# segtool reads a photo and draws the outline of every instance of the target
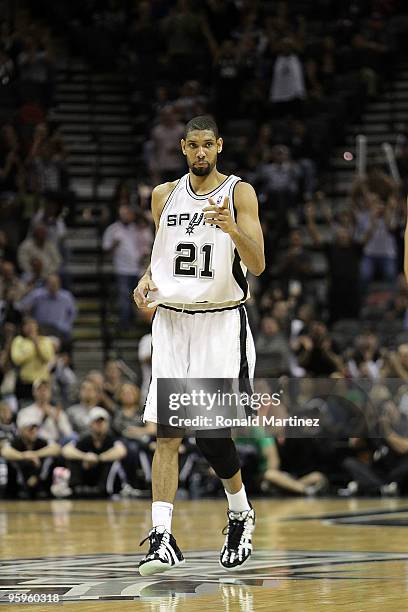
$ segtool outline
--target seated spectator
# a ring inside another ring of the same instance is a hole
[[[33,385],[33,391],[34,403],[19,411],[19,415],[32,415],[39,424],[39,436],[49,442],[55,442],[62,445],[73,438],[73,430],[67,415],[60,406],[56,406],[50,403],[51,397],[51,386],[50,381],[44,380],[36,380]]]
[[[18,304],[20,310],[33,317],[38,323],[44,331],[51,335],[55,335],[68,342],[71,340],[72,331],[77,312],[75,300],[71,292],[61,289],[61,282],[58,274],[52,274],[47,278],[45,287],[36,289],[27,294]]]
[[[1,455],[1,448],[6,440],[10,441],[14,438],[17,433],[16,425],[14,421],[13,414],[10,404],[5,401],[0,401],[0,457]]]
[[[142,219],[137,219],[133,209],[126,205],[121,205],[119,209],[119,219],[105,230],[102,243],[103,251],[112,252],[114,269],[117,281],[117,293],[119,316],[119,329],[123,331],[128,329],[134,314],[134,310],[132,302],[129,298],[137,284],[143,270],[145,256],[149,253],[153,238],[150,227],[145,224]]]
[[[382,349],[383,365],[381,371],[382,378],[396,378],[401,379],[404,381],[408,381],[408,344],[404,343],[399,345],[395,351]]]
[[[118,397],[119,403],[119,409],[116,413],[113,419],[113,428],[116,433],[122,437],[131,440],[137,440],[144,436],[148,436],[155,435],[156,431],[155,425],[152,422],[144,423],[143,418],[143,412],[140,408],[139,399],[140,401],[140,389],[133,384],[125,383],[121,387]]]
[[[103,408],[95,407],[89,412],[89,433],[82,436],[76,443],[71,442],[63,447],[62,452],[63,456],[67,461],[71,471],[70,486],[75,496],[86,497],[101,497],[112,496],[115,492],[115,480],[120,471],[120,461],[127,455],[126,447],[110,433],[110,416]]]
[[[10,261],[4,260],[0,262],[0,300],[17,301],[22,298],[27,289],[16,273],[14,264]]]
[[[371,380],[376,380],[381,378],[381,368],[383,360],[384,351],[380,351],[379,344],[379,339],[377,335],[370,330],[366,330],[357,336],[353,350],[347,354],[348,359],[347,363],[347,367],[349,375],[354,378],[367,378]]]
[[[0,323],[9,322],[15,324],[20,322],[21,316],[19,312],[16,308],[16,305],[26,292],[28,287],[24,284],[16,274],[14,264],[9,261],[4,261],[0,263]]]
[[[270,377],[290,372],[290,366],[291,352],[287,338],[283,334],[277,321],[274,317],[266,316],[261,321],[261,329],[256,339],[256,346],[257,354],[266,358],[273,353],[275,365],[277,355],[279,358],[279,371],[275,370],[271,363]]]
[[[78,391],[78,380],[76,374],[72,368],[70,356],[68,352],[59,352],[56,359],[53,371],[53,379],[56,396],[59,398],[64,409],[68,408],[73,402]]]
[[[380,428],[383,438],[363,440],[358,438],[350,440],[350,444],[355,452],[353,457],[349,457],[343,462],[343,466],[352,478],[345,489],[339,491],[339,495],[348,496],[358,494],[380,494],[384,496],[393,496],[408,493],[408,435],[406,418],[401,414],[393,400],[386,398],[380,410]],[[377,443],[373,445],[373,440]]]
[[[121,439],[128,451],[127,455],[122,461],[128,484],[135,490],[145,489],[151,481],[151,467],[153,452],[151,441],[151,437],[156,435],[156,425],[150,422],[146,423],[143,422],[143,412],[140,408],[140,389],[134,385],[125,383],[122,386],[118,396],[119,404],[119,409],[114,416],[112,426],[113,430]],[[132,493],[127,486],[128,496]]]
[[[262,492],[269,492],[274,488],[280,492],[311,496],[315,495],[327,487],[328,481],[325,475],[318,471],[313,471],[298,477],[287,472],[281,469],[281,462],[277,448],[273,438],[266,438],[269,442],[267,443],[263,442],[262,449],[263,465],[261,487]]]
[[[61,257],[56,246],[47,236],[47,228],[43,225],[37,225],[34,229],[31,237],[26,238],[20,245],[18,249],[18,263],[23,272],[25,277],[28,279],[32,273],[32,261],[35,259],[41,261],[42,266],[41,273],[43,279],[52,274],[57,273],[62,261]]]
[[[40,335],[39,332],[38,323],[33,319],[27,318],[23,320],[22,329],[22,334],[16,336],[11,343],[11,360],[18,369],[18,374],[16,386],[16,395],[18,399],[31,399],[32,387],[33,383],[37,380],[49,380],[51,375],[50,373],[54,364],[55,354],[54,346],[52,341],[49,337]]]
[[[75,431],[81,435],[87,431],[90,410],[98,405],[98,389],[95,383],[88,379],[85,379],[80,386],[79,396],[80,402],[71,406],[67,410],[67,415]]]
[[[272,209],[265,209],[263,213],[269,216],[275,210],[283,212],[285,208],[294,207],[299,188],[299,182],[301,177],[301,173],[299,165],[291,160],[290,152],[289,148],[283,145],[276,145],[272,148],[270,158],[260,168],[258,174],[258,178],[261,190],[265,192],[270,200]]]
[[[97,405],[98,405],[106,409],[109,413],[114,414],[116,409],[116,405],[112,398],[108,394],[105,390],[105,379],[103,373],[98,370],[92,370],[88,372],[85,380],[90,381],[95,385],[97,392]]]
[[[117,360],[112,359],[105,362],[104,375],[104,391],[112,400],[117,401],[120,392],[124,383],[122,371]]]
[[[48,443],[38,435],[38,431],[40,423],[37,417],[32,414],[19,414],[17,419],[18,435],[9,442],[4,443],[1,452],[2,456],[9,463],[8,490],[10,495],[25,499],[29,499],[37,497],[49,497],[54,459],[60,455],[61,449],[57,443]]]
[[[140,406],[144,406],[147,396],[151,378],[151,349],[152,351],[151,342],[151,333],[149,332],[144,335],[139,341],[138,350],[138,358],[141,370],[142,379],[141,386]],[[150,324],[154,315],[154,309],[146,309],[140,312],[142,318],[144,322]]]
[[[43,287],[44,283],[45,277],[43,273],[43,264],[42,260],[34,256],[29,262],[29,272],[24,275],[24,280],[26,287],[26,293],[27,293],[37,288]]]
[[[314,376],[318,377],[327,376],[337,371],[343,371],[344,365],[343,360],[335,344],[332,340],[325,324],[319,321],[314,321],[311,325],[309,334],[300,336],[292,341],[292,347],[297,357],[299,366],[305,369],[309,376]]]

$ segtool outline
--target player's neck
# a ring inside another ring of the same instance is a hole
[[[197,176],[190,171],[190,182],[192,187],[194,191],[197,195],[203,195],[212,191],[220,185],[227,177],[227,175],[220,173],[215,167],[211,172],[211,173],[205,176]]]

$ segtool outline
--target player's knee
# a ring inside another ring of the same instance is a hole
[[[196,441],[198,446],[202,453],[216,473],[218,477],[225,480],[231,478],[237,473],[240,468],[240,465],[237,451],[234,443],[231,438],[200,438],[198,437]]]
[[[178,453],[178,450],[182,441],[182,438],[157,438],[156,447],[156,452],[173,453]]]

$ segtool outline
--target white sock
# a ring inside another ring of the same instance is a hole
[[[225,490],[228,502],[229,508],[231,511],[240,512],[250,510],[250,506],[247,497],[244,485],[242,485],[241,489],[236,493],[232,494]]]
[[[152,503],[152,523],[153,527],[160,526],[164,526],[167,531],[171,532],[171,527],[173,508],[173,504],[166,502],[159,501]]]

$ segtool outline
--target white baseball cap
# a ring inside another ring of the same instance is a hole
[[[93,408],[92,408],[89,413],[88,418],[89,423],[91,423],[99,419],[103,419],[107,421],[110,421],[110,415],[104,408],[97,406]]]
[[[18,413],[17,418],[17,425],[18,429],[21,429],[35,425],[40,426],[41,422],[40,418],[31,410],[27,411],[23,410],[22,412]]]

